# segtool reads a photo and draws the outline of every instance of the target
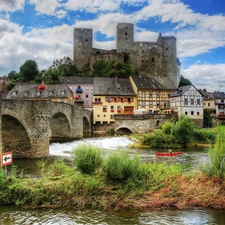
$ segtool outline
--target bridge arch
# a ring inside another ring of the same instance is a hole
[[[62,112],[58,112],[51,116],[50,121],[50,134],[51,140],[56,140],[54,139],[60,140],[58,139],[63,138],[65,139],[66,137],[69,138],[71,137],[72,130],[71,125],[71,123],[66,114]]]
[[[25,126],[24,123],[14,116],[4,114],[6,115],[2,115],[2,147],[4,150],[4,152],[9,152],[9,151],[13,153],[13,157],[18,158],[28,158],[31,154],[30,155],[31,149],[31,141],[29,135]]]
[[[118,134],[129,134],[134,133],[133,129],[130,127],[122,126],[118,126],[120,127],[115,128],[115,132]]]

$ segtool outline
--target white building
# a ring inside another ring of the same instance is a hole
[[[173,112],[179,116],[183,115],[182,114],[187,116],[200,125],[202,125],[204,115],[203,104],[203,95],[192,85],[186,85],[188,86],[179,87],[176,92],[172,93],[169,97],[170,101],[170,105],[172,112]]]

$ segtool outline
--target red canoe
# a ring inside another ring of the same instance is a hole
[[[166,152],[156,152],[156,156],[174,156],[182,154],[182,152],[174,152],[170,153]]]

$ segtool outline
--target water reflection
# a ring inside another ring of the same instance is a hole
[[[74,225],[92,225],[96,224],[107,225],[151,225],[217,225],[224,225],[225,223],[224,211],[220,210],[158,210],[153,210],[145,212],[132,210],[133,211],[120,211],[116,212],[87,209],[82,210],[73,208],[63,208],[51,209],[47,208],[35,209],[23,209],[15,207],[0,207],[0,224],[7,225],[38,225],[42,224],[47,225],[59,225],[63,224]]]

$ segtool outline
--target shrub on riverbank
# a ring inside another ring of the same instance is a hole
[[[143,141],[143,145],[152,147],[157,148],[179,148],[186,147],[186,146],[193,136],[194,129],[196,125],[187,117],[187,116],[183,115],[179,117],[177,121],[175,120],[169,121],[162,125],[161,129],[159,130],[154,130],[154,132],[149,134],[144,135]]]
[[[101,155],[101,150],[98,148],[89,144],[85,143],[76,147],[72,152],[72,154],[74,157],[74,162],[77,167],[80,171],[84,173],[91,174],[93,173],[102,165],[103,159]]]
[[[208,152],[210,160],[210,161],[206,166],[202,168],[204,172],[205,172],[210,176],[212,176],[225,177],[225,138],[225,134],[224,130],[220,127],[219,129],[218,127],[218,132],[216,137],[216,141],[214,145],[210,146]]]

